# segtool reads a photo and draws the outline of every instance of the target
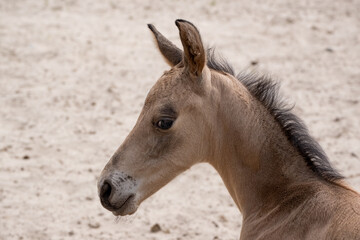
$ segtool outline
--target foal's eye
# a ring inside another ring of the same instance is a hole
[[[174,121],[170,119],[162,119],[156,122],[156,127],[157,127],[163,130],[167,130],[167,129],[171,128],[171,125],[172,127]]]

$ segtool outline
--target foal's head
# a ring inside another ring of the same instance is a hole
[[[180,36],[183,47],[183,51],[179,49],[163,36],[151,24],[149,27],[155,37],[160,51],[171,67],[169,71],[165,72],[152,88],[146,98],[144,106],[135,126],[126,139],[112,157],[102,172],[98,185],[102,205],[116,215],[133,214],[141,202],[159,189],[179,174],[196,163],[206,160],[210,151],[210,147],[206,142],[210,133],[210,124],[207,119],[211,113],[211,95],[210,71],[206,64],[206,55],[199,32],[192,23],[182,20],[177,20],[176,24],[179,29]]]

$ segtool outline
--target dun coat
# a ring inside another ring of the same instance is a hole
[[[205,51],[199,32],[193,24],[184,20],[176,20],[176,25],[179,29],[183,50],[177,47],[167,39],[152,25],[148,25],[154,36],[160,51],[171,67],[156,83],[150,91],[136,125],[105,167],[98,182],[99,195],[103,206],[117,215],[125,215],[134,213],[142,202],[178,175],[196,163],[207,162],[213,166],[221,176],[229,192],[244,217],[240,239],[360,239],[360,195],[345,184],[342,176],[332,168],[324,152],[318,144],[309,134],[305,126],[278,97],[277,84],[268,78],[254,75],[235,75],[228,62],[216,60],[212,51]]]

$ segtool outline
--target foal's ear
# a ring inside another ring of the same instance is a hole
[[[174,66],[178,64],[178,63],[182,61],[182,51],[166,38],[151,24],[148,24],[149,29],[151,30],[154,35],[156,41],[160,51],[170,66]]]
[[[185,20],[179,19],[175,21],[175,23],[179,29],[181,41],[184,49],[184,61],[185,67],[187,67],[191,75],[197,77],[201,76],[203,68],[204,68],[206,60],[206,56],[199,31],[197,29],[193,24]]]

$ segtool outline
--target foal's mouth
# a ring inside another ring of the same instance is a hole
[[[131,194],[127,199],[120,204],[116,204],[115,206],[106,201],[107,202],[101,201],[101,202],[104,207],[108,210],[112,212],[115,216],[123,216],[128,214],[132,214],[132,212],[129,213],[128,208],[130,207],[133,200],[135,196],[134,194]]]
[[[127,211],[131,204],[135,196],[136,195],[132,194],[119,206],[121,207],[116,208],[112,210],[111,210],[114,215],[117,216],[123,216],[127,214],[132,214],[132,211],[131,213],[127,213]]]
[[[111,204],[108,200],[105,200],[101,199],[101,203],[103,206],[105,208],[110,211],[116,216],[122,215],[126,215],[126,211],[129,206],[133,200],[135,196],[134,194],[131,194],[122,203],[114,205],[115,204]]]

